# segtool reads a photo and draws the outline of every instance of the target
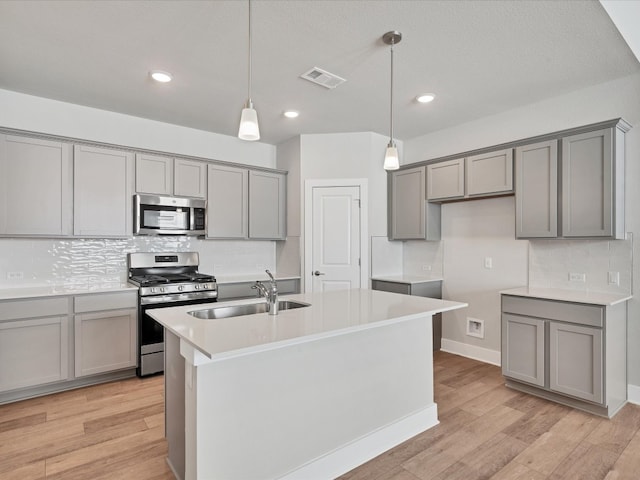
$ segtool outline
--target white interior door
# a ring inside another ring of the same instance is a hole
[[[312,261],[311,267],[312,291],[317,292],[340,289],[361,288],[361,254],[360,247],[361,243],[360,218],[360,186],[314,186],[312,193]]]

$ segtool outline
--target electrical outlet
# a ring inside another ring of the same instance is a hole
[[[619,285],[619,272],[608,272],[608,283],[611,285]]]
[[[21,280],[25,277],[24,276],[23,272],[19,271],[15,272],[7,272],[7,279],[10,280]]]
[[[425,271],[431,271],[432,268],[431,265],[425,264],[422,265],[422,270]]]
[[[569,281],[572,282],[586,282],[586,274],[584,273],[569,273]]]
[[[488,269],[492,269],[492,257],[485,257],[484,260],[484,268]]]

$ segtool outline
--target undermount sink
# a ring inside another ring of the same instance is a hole
[[[265,302],[260,303],[256,303],[227,306],[223,306],[187,312],[188,314],[200,319],[217,319],[263,313],[269,312],[269,305]],[[308,303],[285,300],[278,301],[278,311],[294,309],[311,306]]]

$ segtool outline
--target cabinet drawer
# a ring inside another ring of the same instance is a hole
[[[66,315],[69,311],[69,306],[68,297],[57,297],[53,298],[43,298],[24,300],[6,301],[1,303],[0,312],[0,321],[27,318],[31,318],[60,315]]]
[[[133,308],[137,307],[137,291],[133,289],[130,291],[95,294],[85,295],[81,295],[74,297],[74,311],[78,313],[107,310]]]
[[[537,299],[504,295],[502,297],[502,311],[510,313],[554,320],[597,327],[603,327],[604,323],[604,309],[600,306],[571,303],[559,301]]]

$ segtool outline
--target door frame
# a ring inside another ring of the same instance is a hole
[[[306,293],[311,292],[311,282],[307,281],[313,266],[313,238],[312,234],[313,226],[313,188],[318,187],[359,187],[360,191],[360,280],[361,288],[369,288],[369,258],[368,225],[368,179],[364,178],[357,178],[353,179],[319,179],[305,180],[304,187],[304,260],[302,272],[302,290]]]

